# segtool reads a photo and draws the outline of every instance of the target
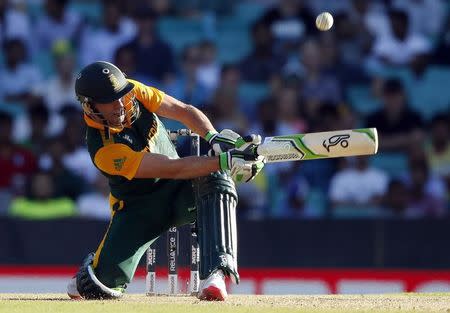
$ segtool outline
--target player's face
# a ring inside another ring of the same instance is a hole
[[[125,120],[126,116],[125,107],[122,98],[120,98],[120,99],[110,103],[100,104],[96,104],[96,108],[102,115],[105,118],[109,125],[114,126],[122,126]]]

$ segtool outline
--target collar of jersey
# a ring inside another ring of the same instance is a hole
[[[85,114],[84,115],[84,119],[86,123],[89,127],[92,127],[101,130],[105,130],[105,126],[95,121]],[[110,132],[113,133],[118,133],[122,131],[123,129],[124,128],[119,128],[109,127]]]

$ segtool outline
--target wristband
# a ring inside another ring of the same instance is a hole
[[[231,153],[225,152],[219,154],[219,164],[221,171],[230,170],[230,154]]]
[[[206,142],[207,140],[210,144],[210,142],[218,133],[215,131],[208,131],[205,136]]]

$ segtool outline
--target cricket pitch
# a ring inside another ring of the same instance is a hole
[[[279,296],[231,295],[226,302],[204,302],[190,296],[161,296],[148,297],[144,295],[126,295],[120,300],[99,301],[71,300],[64,294],[0,294],[0,312],[17,313],[69,312],[84,313],[104,312],[113,313],[123,313],[128,312],[139,313],[143,312],[162,313],[197,313],[210,312],[231,313],[256,312],[263,313],[276,312],[393,312],[450,312],[450,293],[402,293],[404,294],[372,295],[323,295],[319,296],[313,295],[309,296],[305,295],[300,296],[294,295]]]

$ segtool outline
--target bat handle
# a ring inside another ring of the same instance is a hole
[[[260,156],[258,152],[258,149],[259,145],[257,145],[253,147],[252,150],[253,155],[256,160],[259,156]]]

